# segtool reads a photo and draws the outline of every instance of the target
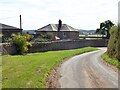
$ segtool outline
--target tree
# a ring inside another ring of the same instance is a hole
[[[113,22],[109,20],[105,21],[101,23],[100,24],[100,28],[96,29],[96,33],[103,34],[101,35],[106,35],[107,39],[111,38],[110,37],[110,35],[109,30],[110,30],[112,26],[114,26]]]
[[[97,30],[96,28],[96,33],[101,34],[102,34],[102,38],[104,34],[105,36],[105,32],[102,30],[98,28]]]

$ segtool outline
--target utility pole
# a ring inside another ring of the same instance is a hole
[[[20,29],[22,29],[22,19],[20,14]]]

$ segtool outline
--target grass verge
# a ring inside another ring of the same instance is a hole
[[[46,52],[35,53],[31,53],[29,54],[24,56],[20,55],[12,56],[2,56],[2,73],[3,81],[2,79],[3,88],[44,88],[45,86],[45,80],[48,74],[54,67],[57,64],[66,58],[79,54],[80,54],[91,51],[97,50],[97,48],[90,47],[86,47],[84,48],[69,50],[52,51]]]
[[[102,56],[103,60],[104,60],[110,64],[120,69],[120,63],[117,59],[111,58],[106,54],[108,53],[104,53]]]

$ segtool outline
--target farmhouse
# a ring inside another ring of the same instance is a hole
[[[70,40],[74,40],[79,39],[79,34],[78,30],[66,24],[62,24],[59,20],[59,24],[49,24],[37,30],[36,29],[36,34],[42,34],[47,35],[51,35],[53,39],[56,37],[57,37],[61,40],[70,39]]]
[[[19,29],[19,28],[8,25],[0,23],[0,34],[2,34],[2,38],[4,41],[4,38],[10,37],[14,32],[15,34],[18,33],[22,33],[22,29]]]

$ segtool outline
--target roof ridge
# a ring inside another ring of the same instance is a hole
[[[72,31],[70,27],[67,25],[66,25],[69,30]]]
[[[49,24],[37,30],[41,30],[44,29],[45,27],[46,31],[57,31],[58,28],[58,24]],[[76,29],[71,26],[66,24],[62,24],[61,31],[78,31]],[[49,29],[50,30],[48,30],[48,29]],[[43,30],[43,31],[44,31],[45,30]]]
[[[52,24],[50,24],[51,27],[54,31],[54,26],[53,28]]]
[[[20,29],[20,28],[13,26],[1,23],[0,23],[2,26],[3,27],[4,26],[5,28],[5,26],[10,28],[11,27],[13,29]]]

